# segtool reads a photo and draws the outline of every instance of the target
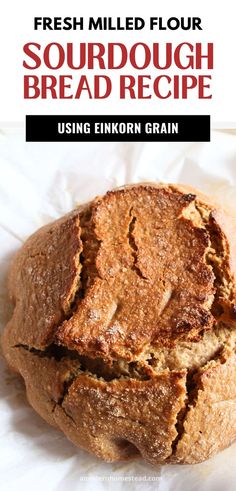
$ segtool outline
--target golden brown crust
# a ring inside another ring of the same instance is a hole
[[[10,294],[16,304],[13,317],[5,329],[2,339],[3,351],[10,366],[21,374],[25,381],[28,399],[37,412],[51,424],[59,428],[77,445],[109,461],[133,458],[141,455],[151,463],[169,462],[194,463],[205,459],[231,442],[236,436],[236,420],[234,405],[236,401],[235,368],[236,278],[236,220],[211,200],[192,188],[174,185],[144,183],[117,189],[41,229],[28,239],[14,260],[9,277]]]
[[[79,262],[79,258],[82,247],[80,236],[79,213],[75,211],[52,223],[43,227],[28,239],[15,258],[10,271],[9,280],[9,289],[11,298],[17,303],[14,313],[14,320],[11,324],[11,335],[15,340],[15,344],[23,344],[37,348],[42,349],[49,344],[53,337],[55,328],[65,317],[78,285],[81,266]]]
[[[185,373],[162,373],[151,380],[144,381],[132,380],[115,380],[108,383],[83,375],[77,378],[70,388],[68,393],[63,402],[62,407],[67,416],[72,418],[75,424],[76,430],[71,438],[74,443],[79,444],[107,460],[107,453],[103,451],[104,445],[109,448],[111,453],[108,460],[119,460],[124,458],[123,452],[128,444],[131,450],[133,445],[143,457],[153,463],[160,462],[166,459],[172,452],[172,442],[177,433],[175,426],[178,413],[184,404],[185,392]],[[56,409],[55,416],[60,427],[61,422]],[[97,443],[102,441],[102,446]],[[77,411],[78,406],[81,412]]]
[[[153,187],[149,185],[115,191],[96,201],[92,206],[90,217],[87,227],[91,231],[85,239],[83,268],[88,265],[90,282],[86,287],[85,295],[81,300],[72,316],[61,325],[56,334],[57,339],[63,344],[91,356],[116,357],[120,356],[131,360],[138,356],[147,343],[168,344],[183,336],[189,339],[195,339],[200,332],[212,326],[214,320],[207,305],[213,301],[214,289],[213,285],[214,277],[210,266],[206,264],[205,255],[210,242],[206,230],[187,217],[188,208],[195,198],[192,194],[183,194],[170,187]],[[96,252],[95,257],[90,257],[94,247]]]

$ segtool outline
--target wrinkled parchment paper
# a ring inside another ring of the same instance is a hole
[[[236,133],[214,131],[211,143],[43,143],[24,143],[23,127],[0,128],[0,319],[2,328],[9,318],[10,310],[6,290],[6,274],[12,256],[26,238],[40,226],[59,217],[76,205],[86,201],[114,187],[128,183],[150,180],[191,184],[214,196],[236,213]],[[151,466],[139,460],[134,463],[107,464],[75,447],[58,431],[50,427],[31,409],[26,400],[23,383],[8,370],[1,356],[0,377],[0,469],[1,489],[9,491],[60,491],[117,489],[139,489],[165,491],[236,491],[236,443],[211,460],[194,466]]]

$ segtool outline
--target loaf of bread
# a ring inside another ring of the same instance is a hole
[[[9,275],[9,291],[15,306],[14,313],[2,336],[3,351],[9,366],[20,374],[25,382],[28,400],[35,410],[49,423],[62,431],[76,445],[110,462],[141,457],[152,463],[194,463],[203,461],[230,444],[236,437],[236,360],[235,356],[236,322],[236,219],[198,191],[184,186],[144,183],[116,189],[71,212],[62,218],[42,228],[29,238],[15,257]]]

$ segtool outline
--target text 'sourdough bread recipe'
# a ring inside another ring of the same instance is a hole
[[[15,305],[14,313],[3,334],[2,341],[4,354],[10,366],[22,375],[25,382],[29,402],[44,419],[61,430],[77,445],[108,461],[114,461],[141,456],[151,463],[193,463],[202,461],[228,445],[236,438],[236,373],[235,345],[236,307],[236,220],[196,190],[183,186],[146,183],[116,189],[73,211],[57,221],[42,228],[29,238],[14,259],[9,276],[9,290]]]

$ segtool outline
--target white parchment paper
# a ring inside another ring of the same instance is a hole
[[[211,143],[64,143],[24,143],[23,129],[1,128],[0,133],[0,319],[2,328],[9,318],[10,312],[6,290],[6,274],[12,256],[26,238],[40,226],[60,216],[78,204],[119,185],[148,180],[185,183],[193,185],[214,196],[236,213],[236,133],[214,131]],[[236,443],[206,463],[191,466],[151,466],[139,460],[134,463],[107,464],[75,447],[58,431],[48,426],[28,405],[22,382],[10,373],[1,356],[0,377],[0,489],[10,491],[53,491],[76,490],[135,489],[166,491],[236,491]]]

